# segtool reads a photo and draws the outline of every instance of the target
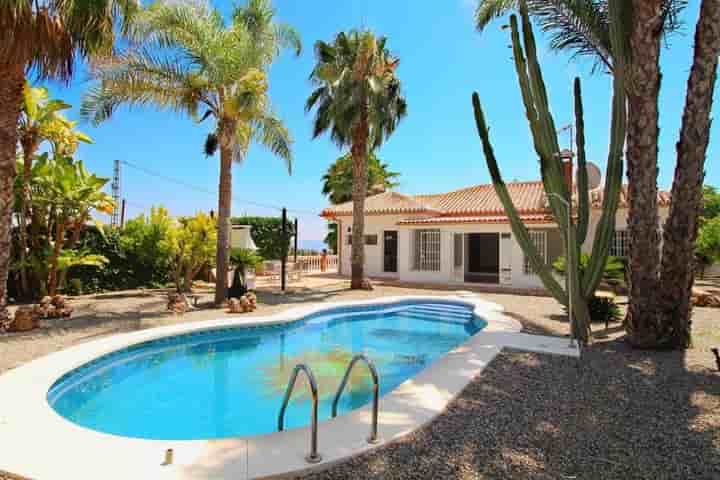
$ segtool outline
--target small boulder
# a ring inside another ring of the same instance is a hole
[[[175,314],[183,314],[187,311],[188,307],[188,303],[186,297],[180,293],[173,292],[168,294],[168,299],[167,310]]]
[[[243,313],[241,302],[238,298],[230,298],[227,303],[228,313]]]
[[[14,332],[22,332],[32,330],[38,326],[37,317],[34,308],[30,307],[19,307],[16,311],[13,319],[9,326],[9,331]]]

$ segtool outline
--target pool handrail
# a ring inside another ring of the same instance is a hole
[[[288,383],[279,415],[278,420],[278,431],[284,431],[284,416],[300,370],[305,373],[310,387],[312,399],[311,422],[311,441],[310,452],[304,459],[309,463],[317,463],[321,461],[322,457],[318,452],[318,443],[317,439],[318,433],[318,392],[316,380],[310,368],[303,363],[299,363],[294,368]]]
[[[367,443],[374,444],[379,443],[378,428],[379,392],[379,376],[373,362],[364,354],[357,354],[351,360],[337,391],[332,404],[332,418],[336,418],[339,400],[346,386],[353,368],[356,363],[361,360],[365,362],[371,375],[373,382],[373,397],[372,420],[371,431],[370,435],[367,439]]]

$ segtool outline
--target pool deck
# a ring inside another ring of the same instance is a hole
[[[78,479],[151,478],[195,479],[228,478],[241,479],[296,475],[306,470],[326,468],[339,461],[393,441],[423,426],[445,410],[448,404],[505,347],[578,358],[578,349],[569,346],[567,339],[520,333],[520,322],[503,314],[502,307],[482,300],[480,295],[463,294],[443,297],[431,296],[408,296],[345,302],[326,302],[294,308],[275,315],[242,319],[227,319],[169,326],[114,336],[90,342],[40,358],[0,376],[0,460],[0,469],[37,479],[68,478]],[[382,398],[380,404],[379,430],[382,442],[371,446],[365,440],[370,430],[370,407],[365,407],[319,424],[319,452],[323,458],[322,463],[311,465],[303,460],[309,449],[309,427],[251,437],[216,440],[178,441],[137,439],[106,434],[80,427],[57,414],[46,402],[47,389],[63,374],[99,356],[148,340],[195,331],[234,326],[268,325],[292,321],[329,308],[343,306],[389,304],[405,300],[436,301],[441,298],[474,305],[476,313],[488,322],[487,327]],[[167,448],[174,449],[174,464],[163,465],[164,455]]]

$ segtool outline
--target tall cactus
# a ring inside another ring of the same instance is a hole
[[[535,40],[525,1],[518,3],[522,25],[522,41],[516,16],[512,15],[510,20],[513,55],[520,88],[536,152],[540,160],[541,177],[549,206],[562,233],[569,272],[575,273],[567,277],[565,288],[554,278],[551,268],[540,255],[514,205],[501,175],[490,140],[488,128],[478,94],[474,93],[472,99],[476,123],[486,160],[496,192],[505,209],[514,235],[533,269],[548,290],[561,304],[574,306],[571,324],[572,335],[584,344],[590,340],[590,323],[587,301],[594,293],[601,279],[613,235],[622,179],[624,138],[626,125],[625,62],[626,44],[622,9],[627,8],[622,0],[609,0],[609,13],[612,19],[611,42],[615,56],[611,132],[602,213],[595,234],[592,252],[588,267],[582,275],[579,269],[580,249],[587,236],[590,212],[586,160],[583,110],[580,80],[576,77],[574,85],[575,117],[577,130],[576,139],[578,164],[576,181],[577,201],[569,226],[566,205],[560,198],[571,205],[573,193],[566,183],[554,119],[551,114],[545,85],[537,58]],[[571,299],[568,295],[568,290],[572,291]]]

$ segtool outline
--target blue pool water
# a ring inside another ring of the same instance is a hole
[[[106,355],[67,374],[51,387],[47,401],[61,415],[82,426],[111,434],[152,439],[202,439],[257,435],[276,431],[278,413],[292,368],[301,361],[308,364],[316,376],[320,397],[320,420],[329,418],[333,396],[352,355],[364,352],[375,364],[379,372],[381,395],[390,391],[485,326],[467,306],[447,302],[405,303],[389,306],[342,307],[312,315],[302,320],[281,326],[233,328],[181,335],[143,343]],[[362,406],[371,400],[371,383],[364,365],[358,364],[339,406],[340,414]],[[286,429],[309,424],[310,395],[302,376],[286,414]]]

